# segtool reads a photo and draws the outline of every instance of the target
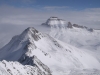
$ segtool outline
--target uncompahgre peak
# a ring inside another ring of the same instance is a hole
[[[41,25],[45,25],[50,26],[57,25],[65,25],[66,23],[66,21],[58,18],[59,17],[50,17],[46,22]]]

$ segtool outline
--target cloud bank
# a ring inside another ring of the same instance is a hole
[[[56,16],[67,21],[67,22],[69,21],[73,23],[89,27],[91,28],[100,29],[100,8],[90,8],[83,10],[69,10],[69,7],[65,6],[61,7],[56,6],[52,6],[42,7],[38,9],[34,8],[30,8],[26,7],[28,8],[21,7],[21,8],[5,5],[1,6],[0,7],[0,35],[1,33],[0,40],[4,41],[3,42],[7,41],[6,42],[10,40],[12,36],[13,36],[20,33],[26,28],[31,26],[31,27],[33,26],[34,28],[34,25],[40,25],[45,22],[48,18],[52,16]],[[2,45],[6,43],[4,43],[0,42]],[[4,40],[1,38],[5,38]],[[49,9],[51,10],[48,10]]]
[[[27,8],[20,8],[8,6],[1,6],[0,9],[0,25],[3,25],[1,24],[5,25],[9,24],[16,25],[39,25],[44,22],[51,16],[56,16],[67,21],[69,21],[73,23],[77,23],[78,24],[87,26],[93,28],[100,28],[100,8],[92,8],[79,11],[77,10],[67,10],[61,11],[58,9],[64,9],[62,8],[66,9],[68,8],[67,6],[59,7],[55,6],[49,7],[49,6],[41,8],[42,9]],[[48,9],[52,9],[53,10],[48,10]]]

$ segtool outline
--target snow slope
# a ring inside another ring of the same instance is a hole
[[[85,28],[79,28],[75,27],[71,28],[61,27],[63,28],[59,27],[61,28],[58,27],[54,28],[56,27],[51,27],[51,31],[50,34],[51,36],[60,40],[64,42],[79,48],[91,50],[100,50],[100,38],[99,40],[100,36],[100,30],[92,30],[91,32],[91,29]]]
[[[100,62],[95,57],[88,53],[83,50],[81,50],[77,48],[65,43],[53,38],[50,36],[44,33],[42,33],[38,31],[34,28],[33,27],[29,27],[21,34],[14,37],[12,39],[7,45],[0,50],[0,60],[15,61],[17,61],[21,63],[21,66],[26,65],[28,65],[34,67],[34,63],[39,70],[40,68],[40,71],[45,73],[46,75],[50,75],[52,73],[54,75],[63,75],[67,73],[67,74],[71,74],[73,72],[69,73],[69,71],[81,70],[86,69],[91,70],[96,69],[99,73],[100,67]],[[10,65],[9,61],[8,63],[7,61],[8,65]],[[25,73],[27,72],[24,68]],[[34,60],[34,56],[36,57]],[[89,74],[91,74],[90,72]],[[1,64],[2,66],[2,63]],[[3,68],[4,70],[4,67]]]
[[[11,61],[8,62],[4,60],[0,62],[0,75],[52,75],[45,72],[47,71],[44,71],[41,69],[39,65],[38,64],[38,68],[37,65],[32,66],[30,65],[23,65],[20,63],[16,61],[15,62]]]

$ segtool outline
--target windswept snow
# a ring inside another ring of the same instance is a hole
[[[90,50],[99,50],[100,48],[100,38],[99,40],[100,36],[100,31],[98,30],[93,30],[93,32],[90,31],[85,28],[75,28],[77,27],[71,28],[64,28],[66,27],[59,28],[57,25],[56,28],[54,27],[51,28],[50,36],[51,34],[51,36],[60,40],[64,42],[79,48],[82,48]]]
[[[45,74],[45,71],[43,71],[39,68],[39,64],[37,68],[37,65],[33,66],[29,65],[23,65],[16,61],[15,62],[9,61],[9,62],[4,60],[0,62],[0,75],[51,75],[49,74]]]
[[[15,61],[19,61],[20,62],[22,67],[26,67],[24,66],[27,65],[34,68],[34,65],[36,65],[36,68],[40,69],[40,71],[45,73],[46,75],[50,75],[52,73],[54,75],[68,75],[72,74],[73,75],[73,73],[76,72],[80,74],[81,72],[77,72],[77,70],[82,70],[82,73],[84,72],[84,69],[86,69],[86,71],[87,75],[92,73],[88,73],[87,72],[88,69],[91,72],[93,69],[93,73],[95,73],[95,69],[97,73],[96,74],[100,73],[99,71],[100,69],[100,61],[99,63],[98,59],[88,52],[87,52],[83,49],[79,50],[81,49],[74,47],[69,44],[63,42],[59,40],[53,38],[56,34],[53,33],[58,33],[59,29],[56,30],[51,32],[53,37],[50,36],[48,34],[42,33],[38,31],[34,28],[32,27],[28,27],[23,33],[12,38],[12,40],[4,47],[0,50],[0,60]],[[59,37],[57,35],[56,38],[62,37],[61,36],[61,35],[64,36],[63,34],[60,34]],[[7,61],[8,66],[12,66],[14,65],[9,65],[12,63],[8,62]],[[4,66],[0,67],[3,68],[3,71],[7,71],[6,70]],[[22,72],[24,73],[28,72],[26,70],[28,69],[24,69],[22,70],[26,72]],[[61,31],[62,33],[65,32],[65,29],[62,29]],[[35,58],[33,57],[36,56]],[[2,62],[1,65],[3,64]],[[17,63],[16,65],[18,66]],[[20,68],[19,69],[21,72]],[[86,32],[88,32],[87,30]],[[12,62],[14,63],[16,62]],[[71,72],[72,70],[73,72]],[[23,73],[22,75],[24,75]],[[30,73],[29,75],[31,75]]]

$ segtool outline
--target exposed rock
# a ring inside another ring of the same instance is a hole
[[[73,28],[71,22],[68,22],[67,28],[68,27],[69,28]]]

